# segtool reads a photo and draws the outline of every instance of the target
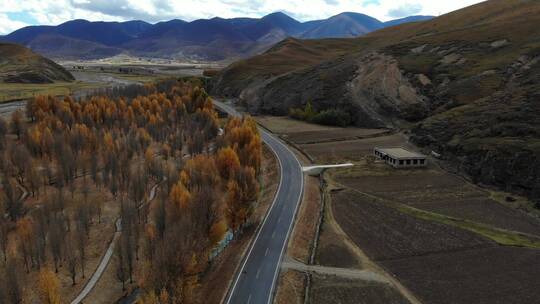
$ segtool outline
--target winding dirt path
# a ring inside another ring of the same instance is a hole
[[[363,270],[344,268],[330,267],[315,265],[307,265],[292,259],[288,258],[282,263],[282,269],[291,269],[303,272],[308,272],[320,274],[333,275],[346,278],[354,279],[358,279],[371,282],[375,282],[387,284],[391,284],[391,281],[384,276],[375,272],[368,270]]]
[[[114,236],[108,247],[97,268],[82,290],[78,295],[70,304],[80,304],[88,295],[94,288],[105,271],[113,255],[115,246],[121,234],[121,218],[118,218],[115,223],[116,229]],[[160,183],[158,183],[151,188],[150,194],[146,202],[138,207],[141,208],[151,202],[155,198],[157,189]]]

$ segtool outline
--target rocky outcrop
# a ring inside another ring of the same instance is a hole
[[[338,108],[345,111],[351,115],[355,125],[369,127],[391,127],[399,120],[418,121],[426,116],[428,112],[428,99],[417,91],[412,83],[402,73],[397,62],[393,57],[375,52],[360,56],[351,56],[339,58],[310,68],[258,81],[253,81],[238,94],[241,101],[251,113],[260,113],[278,115],[287,115],[290,108],[300,108],[309,102],[313,105],[315,110],[319,111]]]
[[[398,61],[393,57],[375,52],[371,53],[358,59],[356,63],[358,67],[355,77],[349,84],[351,99],[373,117],[387,125],[391,124],[393,119],[402,119],[410,121],[417,121],[426,117],[428,109],[428,99],[417,92],[416,88],[410,82],[403,74],[399,67]]]

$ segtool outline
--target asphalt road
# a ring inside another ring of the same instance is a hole
[[[259,129],[263,140],[273,151],[279,160],[281,171],[281,180],[274,201],[263,222],[244,260],[240,270],[236,275],[226,300],[225,304],[235,304],[254,303],[259,304],[272,302],[275,286],[283,256],[295,219],[298,207],[303,193],[304,181],[301,165],[293,152],[283,143],[265,130]],[[230,107],[220,102],[215,101],[216,106],[231,115],[237,116],[241,115]]]

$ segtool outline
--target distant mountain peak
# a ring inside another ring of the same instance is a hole
[[[260,18],[239,18],[225,19],[218,16],[210,19],[200,19],[189,22],[177,19],[152,24],[138,20],[122,22],[97,22],[80,19],[72,20],[56,26],[42,26],[26,27],[0,38],[2,41],[16,42],[43,52],[49,57],[62,58],[69,54],[70,59],[79,55],[83,59],[89,56],[107,56],[121,52],[128,52],[137,56],[160,57],[183,56],[196,59],[219,60],[234,57],[243,57],[263,52],[278,42],[288,37],[295,37],[305,39],[334,38],[347,38],[359,36],[390,25],[364,14],[351,12],[345,12],[327,19],[305,22],[300,22],[282,11],[277,11]],[[396,24],[415,20],[414,19],[399,19]]]

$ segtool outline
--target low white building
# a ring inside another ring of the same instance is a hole
[[[395,148],[380,148],[376,147],[374,150],[374,156],[379,159],[384,161],[395,168],[408,168],[423,167],[427,166],[427,158],[425,155],[407,150],[401,147]]]

